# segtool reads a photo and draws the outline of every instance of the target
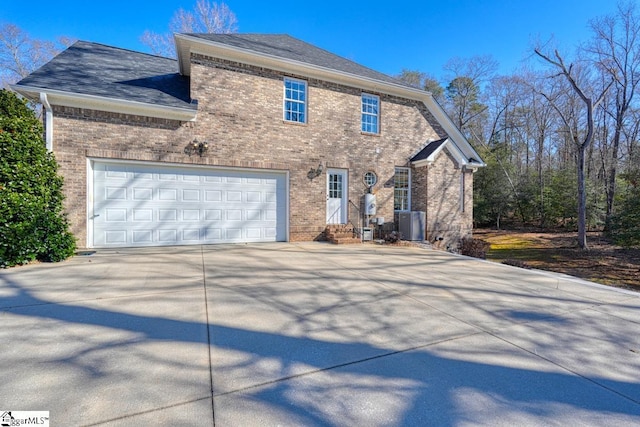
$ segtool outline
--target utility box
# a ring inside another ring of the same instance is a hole
[[[418,241],[425,241],[426,212],[422,211],[412,211],[408,212],[399,212],[399,231],[403,240]]]
[[[364,228],[363,227],[362,232],[363,241],[372,241],[373,239],[373,232],[371,228]]]
[[[376,197],[373,193],[368,193],[364,195],[364,211],[365,215],[374,215],[376,214],[377,206]]]

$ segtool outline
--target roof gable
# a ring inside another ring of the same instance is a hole
[[[184,35],[212,43],[230,46],[241,50],[316,66],[390,83],[409,86],[402,81],[366,67],[357,63],[298,39],[285,34],[221,34],[199,33],[190,33]]]
[[[422,160],[428,160],[433,161],[433,159],[444,145],[448,138],[444,138],[439,140],[430,142],[419,152],[411,158],[411,162],[418,162]]]
[[[64,93],[105,100],[116,100],[171,108],[196,110],[197,106],[191,103],[188,77],[180,75],[177,71],[177,61],[175,60],[84,41],[78,41],[40,68],[14,85],[14,89],[24,94],[31,91]]]
[[[448,137],[435,141],[429,142],[423,149],[413,156],[410,160],[413,165],[419,167],[433,163],[436,159],[441,151],[446,150],[452,157],[459,167],[465,167],[473,169],[484,166],[483,164],[473,157],[466,157],[462,150]]]

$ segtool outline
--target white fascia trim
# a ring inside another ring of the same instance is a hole
[[[47,151],[52,152],[53,150],[53,112],[48,100],[46,93],[40,93],[40,101],[43,105],[45,116],[45,137],[46,147]]]
[[[448,140],[452,140],[453,145],[462,153],[465,159],[466,166],[470,168],[477,168],[486,166],[478,154],[466,138],[452,121],[451,119],[438,102],[433,99],[432,95],[428,92],[428,97],[424,97],[423,101],[428,110],[433,114],[436,119],[443,127],[445,131],[449,136]],[[472,158],[477,159],[477,163],[468,161]]]
[[[464,156],[460,149],[452,142],[450,138],[447,138],[438,148],[425,159],[422,159],[411,163],[416,167],[420,167],[428,165],[433,163],[441,152],[445,149],[453,156],[454,160],[460,168],[465,167],[471,167],[470,164]]]
[[[76,108],[81,108],[102,111],[150,117],[183,121],[195,121],[197,110],[176,107],[162,106],[141,102],[110,98],[100,96],[67,92],[58,90],[41,88],[21,85],[13,85],[12,89],[26,96],[40,94],[40,99],[44,93],[50,105],[55,105]]]
[[[446,145],[450,144],[450,140],[448,137],[434,152],[430,154],[427,158],[412,162],[413,166],[420,167],[433,163],[439,154],[445,147]],[[461,160],[456,157],[456,161],[457,161]],[[427,146],[429,145],[428,143]]]
[[[419,89],[382,81],[310,64],[227,45],[183,34],[174,34],[178,58],[180,73],[184,75],[190,75],[191,69],[190,53],[194,53],[256,66],[299,75],[354,87],[361,90],[387,94],[409,99],[421,101],[434,116],[452,139],[454,144],[463,152],[467,159],[472,158],[478,159],[479,163],[472,163],[473,167],[482,167],[486,165],[480,161],[480,157],[468,141],[457,128],[442,108],[433,98],[431,93]]]
[[[428,92],[400,85],[319,66],[258,52],[183,34],[175,34],[175,38],[179,57],[180,73],[189,76],[191,64],[189,52],[266,68],[278,71],[296,74],[306,77],[315,78],[330,82],[343,84],[364,90],[368,89],[377,92],[405,97],[411,99],[421,100]]]

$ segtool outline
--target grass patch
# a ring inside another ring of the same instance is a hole
[[[516,231],[475,230],[474,236],[489,243],[490,247],[486,255],[487,260],[514,265],[564,273],[603,284],[640,291],[640,249],[624,249],[614,245],[599,233],[589,233],[588,240],[590,251],[584,251],[578,248],[575,233],[555,233]]]

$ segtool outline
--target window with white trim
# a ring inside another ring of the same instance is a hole
[[[284,120],[289,122],[306,123],[307,90],[307,83],[304,81],[284,77]]]
[[[394,184],[394,211],[410,211],[410,201],[411,187],[410,170],[409,168],[395,167]]]
[[[378,134],[379,132],[379,108],[380,100],[378,96],[366,94],[362,93],[361,122],[361,131],[365,133]]]

